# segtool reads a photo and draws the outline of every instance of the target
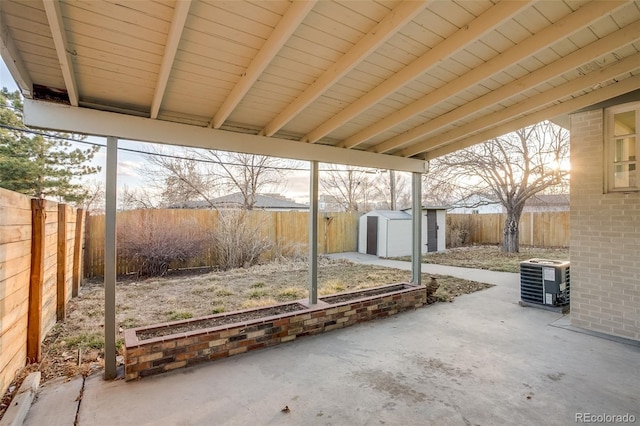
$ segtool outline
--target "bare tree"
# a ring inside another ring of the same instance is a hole
[[[383,209],[394,210],[410,207],[412,194],[410,186],[405,174],[400,173],[393,170],[390,170],[377,174],[373,181],[373,196],[376,201],[376,205]]]
[[[255,205],[257,195],[263,191],[276,192],[282,189],[284,182],[284,170],[296,166],[291,161],[273,157],[240,153],[228,153],[210,150],[194,152],[201,158],[212,162],[217,166],[208,170],[226,192],[240,192],[243,199],[243,209],[252,210]]]
[[[320,186],[325,193],[333,197],[343,210],[347,212],[354,212],[366,210],[368,209],[369,200],[371,199],[373,186],[371,184],[368,172],[363,169],[351,166],[328,164],[323,166],[319,182]]]
[[[160,192],[163,205],[171,207],[185,207],[196,201],[205,201],[209,206],[214,207],[211,200],[216,193],[217,189],[215,175],[212,171],[214,165],[200,162],[189,157],[190,151],[183,151],[181,156],[169,156],[158,150],[154,149],[147,158],[148,162],[147,166],[143,168],[143,172],[147,177],[148,185],[155,188]]]
[[[148,191],[141,188],[130,188],[125,185],[122,189],[118,191],[118,196],[119,208],[122,210],[145,209],[157,208],[157,203],[154,199],[153,195]]]
[[[105,186],[103,181],[100,181],[93,179],[83,184],[83,188],[86,194],[86,196],[82,202],[76,206],[83,209],[90,214],[100,214],[104,212],[105,204]]]
[[[503,252],[519,252],[519,233],[518,224],[526,201],[533,196],[563,183],[568,177],[569,172],[561,167],[562,162],[568,158],[569,144],[568,131],[546,121],[519,130],[442,158],[439,162],[439,170],[447,173],[436,174],[439,180],[447,182],[455,174],[459,180],[474,183],[476,194],[490,194],[500,201],[506,211],[507,216],[504,226]]]

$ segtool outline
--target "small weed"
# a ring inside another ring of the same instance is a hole
[[[230,291],[226,290],[223,289],[216,292],[215,295],[219,297],[228,297],[234,295],[234,293]]]
[[[117,351],[121,351],[123,349],[125,341],[124,342],[124,338],[118,338],[116,341],[116,349]]]
[[[128,317],[124,319],[124,320],[120,322],[120,327],[125,328],[133,328],[137,327],[141,325],[139,321],[137,319]]]
[[[249,299],[259,299],[267,295],[267,292],[264,290],[260,290],[256,289],[251,291],[250,291],[248,295]]]
[[[266,299],[252,300],[247,300],[243,302],[241,308],[246,309],[261,307],[274,305],[278,303],[275,299],[271,298],[264,298]]]
[[[78,335],[67,338],[66,342],[69,348],[76,349],[80,348],[87,349],[85,348],[102,349],[104,346],[104,338],[102,335],[94,333],[83,333]]]
[[[217,306],[212,309],[211,314],[217,314],[225,312],[225,308],[221,306]]]
[[[267,285],[263,282],[256,282],[249,287],[252,288],[262,288],[266,286]]]
[[[280,290],[277,295],[278,300],[293,300],[300,299],[304,298],[307,294],[307,292],[299,288],[295,287],[287,287],[287,288]]]
[[[169,321],[170,320],[182,320],[189,319],[193,317],[193,314],[189,312],[177,311],[170,311],[167,313]]]
[[[346,287],[344,282],[339,279],[331,279],[324,283],[321,287],[319,291],[319,295],[328,295],[338,293],[344,291]]]

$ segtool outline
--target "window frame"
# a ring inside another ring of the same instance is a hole
[[[610,107],[605,110],[604,140],[605,144],[604,157],[605,161],[604,188],[604,193],[613,193],[620,192],[624,193],[640,191],[640,158],[637,157],[640,152],[640,102],[633,102]],[[636,168],[636,186],[616,188],[614,186],[615,179],[614,174],[615,164],[615,137],[614,115],[635,110],[635,147],[636,157],[634,161]]]

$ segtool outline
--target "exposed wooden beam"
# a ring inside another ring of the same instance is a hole
[[[27,98],[31,98],[33,84],[29,74],[23,62],[20,54],[10,34],[7,26],[4,21],[4,15],[0,13],[0,54],[9,71],[20,88],[22,94]],[[0,12],[2,7],[2,2],[0,2]]]
[[[150,118],[155,119],[157,118],[177,51],[184,27],[189,11],[191,4],[191,0],[181,0],[176,2],[173,17],[165,45],[164,53],[154,93],[150,114]]]
[[[407,24],[416,16],[423,11],[428,1],[413,1],[409,0],[401,3],[386,16],[370,31],[332,66],[328,69],[294,101],[290,104],[273,120],[266,126],[262,133],[267,136],[271,136],[284,126],[311,103],[320,96],[341,78],[355,67],[363,60]]]
[[[493,76],[508,67],[531,56],[561,39],[565,38],[586,26],[597,19],[626,3],[622,1],[601,2],[596,0],[586,5],[503,52],[497,56],[452,81],[448,84],[436,90],[369,127],[345,140],[340,146],[352,148],[377,135],[394,127],[474,85]]]
[[[606,81],[623,75],[640,68],[640,53],[623,59],[607,67],[590,73],[557,87],[548,90],[495,113],[484,116],[474,121],[436,136],[426,141],[409,147],[401,151],[401,155],[409,157],[452,142],[466,136],[495,126],[506,121],[515,120],[519,115],[524,115],[583,90],[588,90]],[[548,114],[546,118],[554,117],[560,114]]]
[[[167,144],[271,156],[309,161],[317,160],[321,162],[414,172],[423,172],[426,163],[421,160],[340,148],[318,144],[311,145],[294,141],[183,124],[90,109],[27,99],[24,103],[24,121],[26,125],[35,127],[100,136],[114,136],[125,139]]]
[[[446,126],[484,110],[505,100],[513,97],[547,81],[585,64],[615,49],[632,43],[640,38],[640,20],[619,30],[580,49],[575,51],[568,55],[521,78],[488,93],[449,112],[434,118],[426,123],[370,148],[368,151],[382,153],[387,152],[393,149],[400,148],[418,139],[426,136]]]
[[[311,1],[296,1],[291,4],[284,15],[270,35],[245,72],[241,77],[212,119],[209,127],[220,128],[235,108],[290,37],[303,20],[316,4],[317,0]]]
[[[43,0],[44,7],[55,47],[70,103],[73,106],[78,106],[79,98],[76,80],[70,51],[69,50],[65,28],[61,9],[60,2],[56,0]]]
[[[520,11],[530,5],[531,1],[501,1],[465,26],[460,29],[420,57],[378,86],[306,135],[302,141],[314,143],[331,132],[426,72],[446,58],[450,57]]]
[[[565,115],[586,107],[602,102],[640,88],[640,73],[624,80],[594,91],[566,102],[538,111],[534,113],[474,135],[469,137],[438,148],[428,152],[424,155],[425,160],[430,160],[471,146],[484,141],[497,137],[555,116]]]

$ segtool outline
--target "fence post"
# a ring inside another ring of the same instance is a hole
[[[40,362],[41,356],[41,332],[42,310],[42,296],[44,276],[44,256],[45,234],[45,222],[46,218],[45,207],[45,201],[42,199],[31,199],[32,215],[31,263],[27,335],[27,356],[30,363]]]
[[[91,239],[92,235],[91,222],[91,217],[89,212],[86,212],[85,218],[84,235],[84,257],[83,266],[82,270],[85,278],[93,277],[94,275],[93,267],[92,263],[92,254]]]
[[[82,256],[83,234],[82,229],[84,222],[84,209],[77,209],[76,222],[74,241],[73,266],[72,289],[72,297],[78,297],[80,285],[82,274]]]
[[[65,319],[66,313],[65,304],[66,306],[66,294],[67,246],[66,204],[58,204],[57,248],[57,306],[56,313],[57,321],[61,321]]]

